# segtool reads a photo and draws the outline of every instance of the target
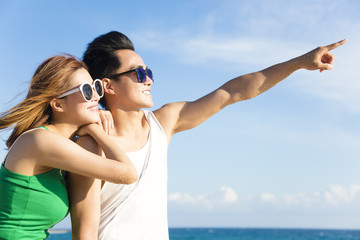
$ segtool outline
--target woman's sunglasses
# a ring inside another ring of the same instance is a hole
[[[113,79],[125,74],[135,71],[137,75],[137,79],[139,83],[143,83],[146,82],[146,76],[147,76],[154,82],[152,71],[148,68],[144,69],[141,67],[137,67],[137,68],[124,72],[112,75],[113,76],[111,76],[107,78]]]
[[[81,92],[83,97],[86,101],[90,101],[93,99],[94,95],[94,89],[101,99],[102,96],[103,98],[104,92],[102,81],[99,79],[95,79],[97,80],[94,80],[93,84],[85,83],[81,84],[80,86],[70,90],[64,93],[57,97],[58,98],[63,98],[78,91],[80,91]]]

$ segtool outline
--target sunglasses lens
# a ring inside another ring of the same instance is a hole
[[[138,80],[140,83],[144,83],[146,80],[146,75],[145,70],[141,68],[137,68],[136,71]]]
[[[146,75],[154,82],[152,71],[148,68],[146,70]]]
[[[102,84],[100,80],[96,80],[94,83],[94,86],[96,91],[100,98],[101,97],[102,97],[104,93],[104,92]]]
[[[84,84],[82,88],[82,92],[84,97],[86,101],[88,101],[92,100],[93,96],[93,92],[92,87],[90,84]]]

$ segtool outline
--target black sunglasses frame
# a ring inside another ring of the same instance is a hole
[[[137,75],[137,79],[139,83],[143,83],[146,82],[146,76],[147,76],[154,82],[152,71],[148,68],[144,69],[142,67],[138,67],[134,69],[133,69],[120,73],[114,74],[107,78],[111,79],[114,79],[122,75],[130,73],[134,71],[135,71]],[[142,80],[140,77],[140,74],[144,74],[142,75],[145,76]],[[140,72],[142,73],[139,73]]]

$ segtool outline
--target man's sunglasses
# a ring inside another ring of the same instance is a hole
[[[102,96],[103,98],[104,92],[102,81],[99,79],[95,79],[97,80],[94,80],[93,84],[85,83],[82,84],[78,87],[72,89],[64,93],[57,97],[58,98],[63,98],[78,91],[80,91],[82,94],[83,98],[87,101],[91,101],[94,97],[94,89],[101,99]]]
[[[137,68],[124,72],[112,75],[113,76],[111,76],[107,78],[113,79],[125,74],[135,71],[137,75],[137,79],[139,83],[143,83],[146,82],[146,76],[147,76],[154,82],[152,71],[148,68],[144,69],[141,67],[137,67]]]

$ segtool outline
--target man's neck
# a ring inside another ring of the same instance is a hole
[[[148,124],[144,113],[142,110],[134,111],[124,111],[120,109],[111,109],[112,117],[113,115],[114,125],[113,134],[111,134],[116,136],[127,135],[136,135],[140,133],[140,132],[147,131],[148,129]]]
[[[118,144],[120,144],[126,152],[133,152],[138,150],[144,146],[148,140],[150,127],[145,115],[144,111],[141,110],[137,111],[124,111],[119,109],[111,110],[113,115],[114,123],[114,129],[110,130],[110,134]]]

